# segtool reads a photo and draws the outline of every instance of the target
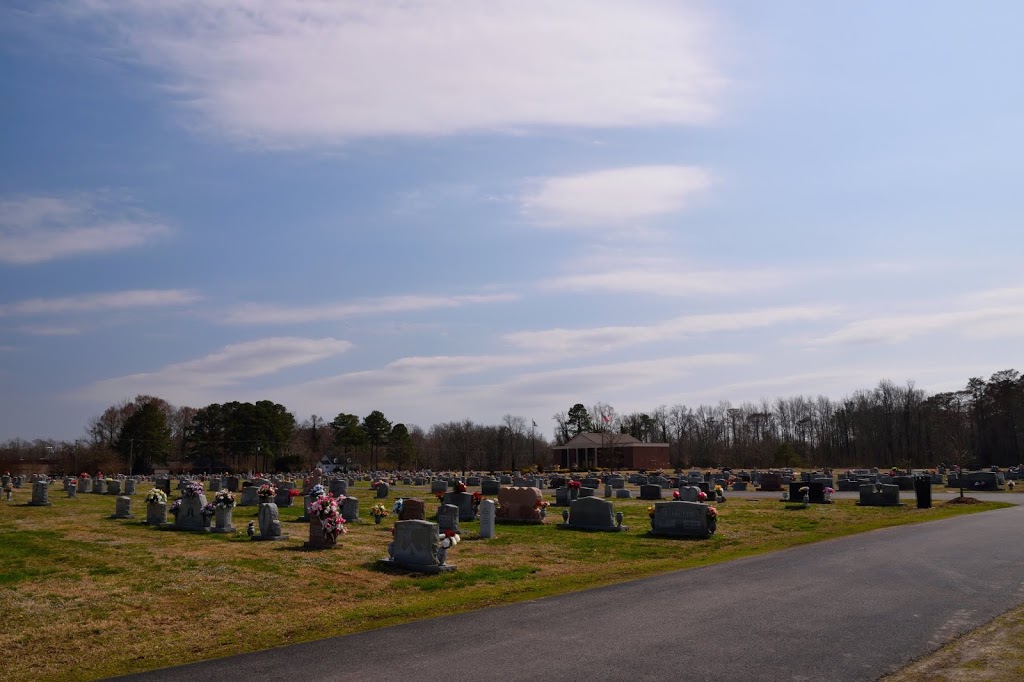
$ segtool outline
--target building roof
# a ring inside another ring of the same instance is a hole
[[[667,447],[668,443],[644,443],[628,434],[605,432],[585,432],[576,435],[563,445],[554,447],[553,449],[595,448],[628,446],[633,447],[648,447],[652,446]]]

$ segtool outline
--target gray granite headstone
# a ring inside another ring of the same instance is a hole
[[[132,499],[128,496],[120,496],[116,498],[115,505],[115,512],[111,518],[122,519],[131,519],[135,518],[131,510],[131,505]]]
[[[439,536],[440,530],[437,524],[419,520],[397,521],[394,527],[394,541],[388,545],[389,559],[384,562],[412,570],[434,572],[453,570],[455,566],[443,565]]]
[[[708,523],[708,505],[696,502],[673,501],[671,502],[659,502],[654,505],[655,513],[652,522],[652,534],[689,537],[709,537],[713,532]]]
[[[121,495],[121,484],[120,480],[115,479],[107,480],[107,487],[106,494],[113,495]]]
[[[135,494],[137,485],[137,482],[133,479],[126,479],[124,482],[124,487],[123,494],[129,496]]]
[[[175,520],[174,527],[180,530],[187,530],[200,531],[205,529],[208,525],[201,512],[202,507],[208,504],[204,494],[199,494],[195,496],[186,496],[181,499],[181,503],[175,516]]]
[[[168,505],[165,503],[149,503],[147,505],[146,524],[151,525],[159,526],[167,522],[167,513]]]
[[[359,514],[359,502],[357,498],[352,496],[346,496],[341,503],[341,512],[343,517],[347,523],[356,523],[361,521]]]
[[[32,494],[30,502],[28,504],[31,506],[51,506],[48,498],[49,486],[47,482],[34,482],[32,485]]]
[[[496,510],[494,500],[486,499],[480,503],[480,536],[487,539],[495,537],[495,520]]]
[[[255,486],[242,487],[241,494],[241,498],[237,505],[241,506],[254,506],[259,503],[258,490]]]
[[[498,495],[502,485],[496,480],[490,479],[483,479],[480,484],[481,488],[481,493],[484,495]]]
[[[105,494],[106,492],[107,483],[106,479],[97,478],[93,484],[93,494]]]
[[[286,538],[282,531],[277,505],[269,502],[259,502],[258,519],[260,532],[258,536],[255,536],[251,539],[258,540],[278,540]]]
[[[569,529],[609,531],[625,530],[627,528],[617,526],[613,505],[610,501],[595,497],[584,497],[571,502],[568,524]]]
[[[376,488],[376,499],[384,499],[388,497],[390,493],[390,487],[388,483],[384,482],[380,482]]]
[[[92,480],[88,476],[83,478],[79,478],[77,482],[77,491],[81,493],[87,493],[91,492],[92,486]]]
[[[456,505],[443,504],[439,507],[437,515],[438,521],[438,526],[441,532],[452,530],[459,533],[459,509]]]

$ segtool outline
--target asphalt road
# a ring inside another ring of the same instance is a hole
[[[730,562],[587,591],[151,672],[128,678],[138,680],[204,679],[220,682],[297,679],[344,680],[412,679],[457,681],[584,680],[875,680],[1024,601],[1024,507],[1017,507],[922,524],[885,529]]]

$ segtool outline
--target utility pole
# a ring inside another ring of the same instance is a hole
[[[134,440],[132,437],[130,440],[130,451],[128,465],[128,472],[129,478],[132,474],[133,463],[134,451]]]

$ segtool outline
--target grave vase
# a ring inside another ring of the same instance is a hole
[[[232,515],[233,509],[230,507],[222,507],[218,506],[215,511],[215,518],[216,528],[221,529],[227,529],[232,527]]]
[[[713,535],[716,531],[717,527],[717,518],[708,518],[708,528],[709,534]]]

